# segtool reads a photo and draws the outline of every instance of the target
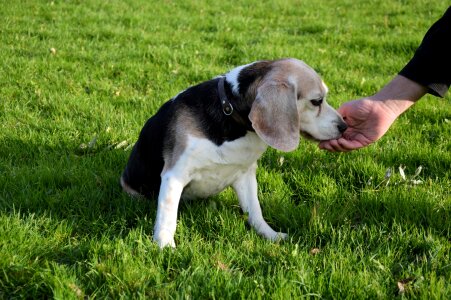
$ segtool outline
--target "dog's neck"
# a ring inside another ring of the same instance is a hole
[[[218,81],[218,91],[219,99],[221,103],[222,110],[225,116],[232,119],[241,125],[245,126],[248,131],[254,131],[254,130],[248,116],[250,112],[250,107],[245,100],[239,95],[235,95],[232,90],[230,84],[227,82],[225,77],[220,77]]]

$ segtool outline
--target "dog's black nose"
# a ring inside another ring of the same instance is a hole
[[[346,123],[344,122],[340,122],[337,126],[338,129],[340,133],[343,133],[348,127]]]

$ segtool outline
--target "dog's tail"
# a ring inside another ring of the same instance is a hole
[[[142,195],[133,189],[125,182],[124,175],[122,175],[120,179],[120,183],[123,190],[131,196],[136,197],[140,196]]]

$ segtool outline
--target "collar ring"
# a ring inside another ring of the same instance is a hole
[[[226,116],[230,116],[233,113],[234,109],[232,105],[228,99],[225,92],[225,85],[224,87],[225,81],[225,77],[221,77],[218,82],[218,91],[222,107],[223,112]]]

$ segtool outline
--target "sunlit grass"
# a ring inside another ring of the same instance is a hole
[[[383,139],[370,147],[350,153],[339,154],[320,151],[315,144],[303,140],[296,152],[284,153],[269,149],[261,159],[258,174],[260,200],[265,218],[274,228],[290,233],[290,241],[270,244],[247,226],[236,197],[230,189],[206,200],[181,204],[176,239],[177,249],[160,251],[151,239],[156,209],[156,201],[132,200],[120,190],[118,180],[142,125],[165,101],[190,85],[209,79],[235,66],[262,59],[294,57],[304,60],[321,74],[330,89],[329,102],[337,108],[344,101],[372,94],[395,75],[410,58],[430,25],[448,8],[443,1],[317,1],[239,1],[229,2],[207,1],[17,1],[1,3],[0,24],[0,298],[219,298],[379,298],[407,297],[429,299],[445,299],[451,296],[450,232],[451,224],[450,168],[451,164],[451,98],[439,99],[427,96],[399,119]],[[398,170],[404,167],[405,179]]]

